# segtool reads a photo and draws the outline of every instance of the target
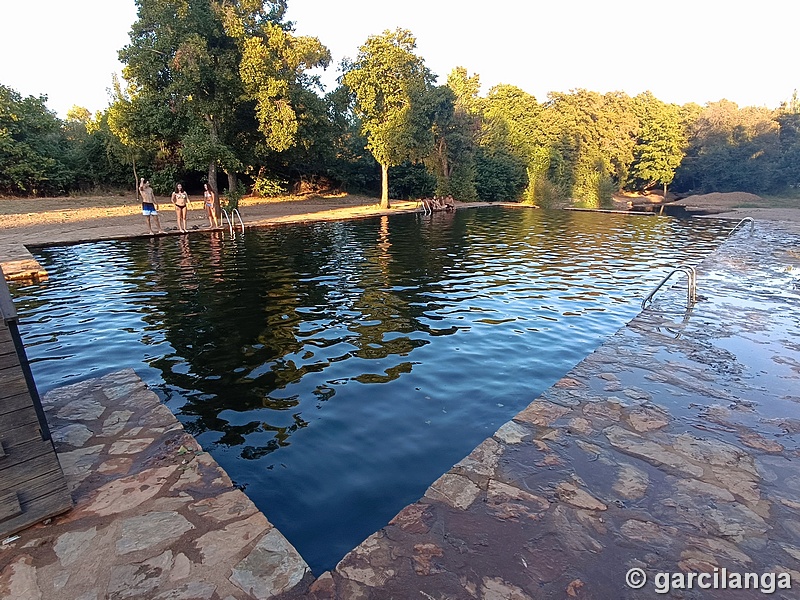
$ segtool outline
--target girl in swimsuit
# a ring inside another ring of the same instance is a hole
[[[207,182],[204,185],[204,195],[206,212],[209,219],[209,227],[219,228],[219,224],[216,207],[217,199],[216,193],[214,191]]]
[[[182,189],[182,184],[178,183],[174,192],[172,193],[171,200],[175,207],[178,230],[184,233],[188,232],[187,222],[188,210],[190,202],[187,193]]]

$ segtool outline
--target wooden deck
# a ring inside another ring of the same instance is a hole
[[[57,458],[17,327],[17,316],[0,269],[0,363],[0,537],[5,537],[37,522],[61,513],[73,506],[63,473]]]

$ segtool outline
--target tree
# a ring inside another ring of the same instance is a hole
[[[342,81],[355,96],[355,112],[361,120],[361,131],[367,139],[367,147],[381,167],[381,208],[389,208],[388,187],[388,168],[409,160],[414,161],[425,157],[430,153],[433,142],[430,117],[424,102],[428,87],[434,82],[434,77],[424,65],[424,61],[413,53],[417,43],[410,31],[398,28],[394,32],[387,30],[380,36],[371,36],[360,48],[357,58],[353,63],[346,66]]]
[[[555,183],[571,191],[571,195],[593,205],[609,200],[611,193],[627,180],[629,167],[632,162],[638,124],[633,108],[633,100],[621,92],[602,94],[580,89],[568,93],[551,93],[542,113],[542,125],[545,142],[551,151],[551,162],[550,175]]]
[[[67,141],[62,130],[62,123],[46,106],[47,96],[23,98],[17,91],[0,84],[0,193],[32,195],[63,193],[70,185],[72,174],[61,158],[66,154]]]
[[[120,79],[114,75],[111,91],[113,100],[105,114],[105,122],[111,135],[107,140],[106,151],[128,166],[132,168],[132,183],[138,199],[139,193],[139,177],[137,171],[137,161],[151,157],[157,147],[155,127],[150,124],[155,120],[153,112],[148,113],[147,109],[154,109],[158,114],[158,106],[151,103],[142,102],[141,97],[136,95],[134,85],[129,85],[131,92],[123,88]],[[149,118],[144,118],[146,114]]]
[[[529,200],[533,200],[533,191],[538,179],[543,178],[549,165],[549,160],[543,161],[542,156],[550,156],[543,150],[544,138],[542,133],[540,116],[542,109],[534,96],[515,86],[502,84],[492,88],[483,103],[483,123],[479,143],[495,158],[514,157],[506,168],[512,173],[516,172],[517,165],[523,165],[523,188],[528,187],[523,195]],[[522,190],[518,190],[513,196],[509,195],[506,200],[518,200]],[[496,170],[481,168],[478,173],[494,172]],[[478,183],[479,189],[487,189],[487,185]],[[508,158],[503,158],[502,162],[508,162]],[[484,201],[490,198],[480,196]]]
[[[259,131],[267,147],[280,150],[292,145],[297,128],[290,92],[293,85],[304,85],[301,75],[307,67],[328,64],[328,53],[315,38],[297,38],[291,35],[291,24],[283,22],[286,0],[136,0],[140,11],[130,33],[131,43],[120,51],[120,60],[126,65],[123,74],[132,85],[132,107],[152,134],[160,134],[162,147],[176,145],[184,162],[191,168],[208,168],[208,182],[216,188],[217,166],[228,173],[229,189],[237,188],[237,174],[253,154],[254,134]]]
[[[676,174],[674,187],[678,189],[699,189],[705,192],[720,192],[743,191],[755,193],[769,191],[777,186],[782,179],[781,162],[781,151],[787,148],[780,143],[781,127],[773,112],[765,108],[747,107],[740,109],[736,103],[725,100],[707,104],[699,111],[691,124],[686,158]]]
[[[272,152],[282,152],[294,146],[300,129],[300,117],[297,110],[305,108],[308,120],[313,120],[322,114],[315,95],[306,88],[319,85],[317,80],[306,75],[307,70],[317,67],[327,67],[331,59],[329,50],[313,37],[292,35],[291,24],[281,23],[286,1],[271,3],[272,10],[266,13],[263,3],[255,0],[237,2],[225,0],[221,4],[221,13],[226,33],[235,40],[241,53],[239,72],[245,100],[255,102],[254,111],[263,145]]]
[[[630,171],[630,179],[646,188],[654,184],[662,184],[665,201],[667,197],[667,191],[684,156],[687,142],[685,133],[681,123],[680,108],[676,105],[663,103],[648,92],[634,97],[634,109],[639,120],[638,137],[634,152],[634,159]]]

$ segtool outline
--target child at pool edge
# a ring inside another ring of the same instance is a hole
[[[157,210],[158,208],[152,188],[149,181],[142,177],[140,181],[139,188],[142,198],[142,213],[145,217],[149,234],[154,236],[154,233],[164,233],[160,223]],[[155,223],[157,227],[157,232],[153,231],[151,223],[151,217],[155,217]]]

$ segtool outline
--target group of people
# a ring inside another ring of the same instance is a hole
[[[142,213],[145,218],[150,236],[151,235],[164,233],[158,215],[158,206],[151,184],[144,178],[140,178],[139,189],[142,200]],[[171,197],[171,202],[175,208],[178,230],[182,233],[188,233],[188,227],[187,223],[188,213],[191,203],[188,195],[181,184],[177,183]],[[204,206],[209,222],[209,228],[219,228],[219,218],[220,206],[217,192],[206,182],[204,188]],[[155,225],[156,231],[152,226]]]
[[[450,195],[444,197],[435,196],[432,198],[425,198],[421,199],[423,212],[429,213],[446,210],[448,211],[455,210],[455,202],[452,196]]]

